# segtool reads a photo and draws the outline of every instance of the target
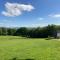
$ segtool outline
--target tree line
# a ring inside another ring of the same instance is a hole
[[[27,37],[32,38],[47,38],[48,36],[52,37],[56,37],[57,35],[57,31],[60,31],[60,26],[52,25],[47,25],[49,26],[41,27],[29,28],[25,27],[15,28],[10,28],[0,27],[0,35],[5,35],[6,37],[6,35],[19,36]]]
[[[0,36],[12,35],[14,35],[15,31],[16,33],[16,28],[12,28],[0,27]]]

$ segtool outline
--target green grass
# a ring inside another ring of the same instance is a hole
[[[57,40],[56,39],[53,39],[53,40],[37,39],[36,37],[35,39],[32,39],[31,38],[29,39],[30,38],[16,37],[16,36],[13,37],[13,36],[0,36],[0,60],[14,60],[14,58],[17,58],[17,60],[21,59],[20,60],[23,59],[24,60],[24,59],[34,59],[34,60],[60,60],[60,41],[58,39]],[[16,60],[16,59],[15,60]]]

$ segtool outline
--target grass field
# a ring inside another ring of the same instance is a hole
[[[6,36],[0,36],[0,60],[25,60],[31,59],[38,60],[60,60],[60,41],[55,39],[51,40],[39,39],[35,39],[37,38],[33,39],[29,38],[31,39],[27,38],[20,37]],[[15,58],[16,58],[17,59],[15,59]]]

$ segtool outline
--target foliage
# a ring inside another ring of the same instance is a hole
[[[41,27],[33,28],[29,28],[31,29],[24,27],[17,29],[16,34],[16,35],[21,36],[23,36],[33,38],[47,38],[48,36],[53,37],[55,37],[56,39],[57,34],[57,30],[55,26],[56,25],[48,25],[48,26],[40,28]]]
[[[20,36],[32,38],[48,38],[48,36],[56,38],[57,36],[57,31],[60,31],[60,26],[53,25],[49,25],[44,27],[39,27],[35,28],[37,27],[33,28],[21,27],[17,29],[18,28],[9,28],[1,27],[0,30],[0,35],[7,35],[16,36]]]
[[[13,36],[16,31],[16,29],[14,28],[10,28],[0,27],[0,35],[12,35]]]

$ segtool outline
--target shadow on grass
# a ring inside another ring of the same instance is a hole
[[[13,58],[8,60],[36,60],[34,59],[29,59],[31,58],[25,59],[23,59]]]

